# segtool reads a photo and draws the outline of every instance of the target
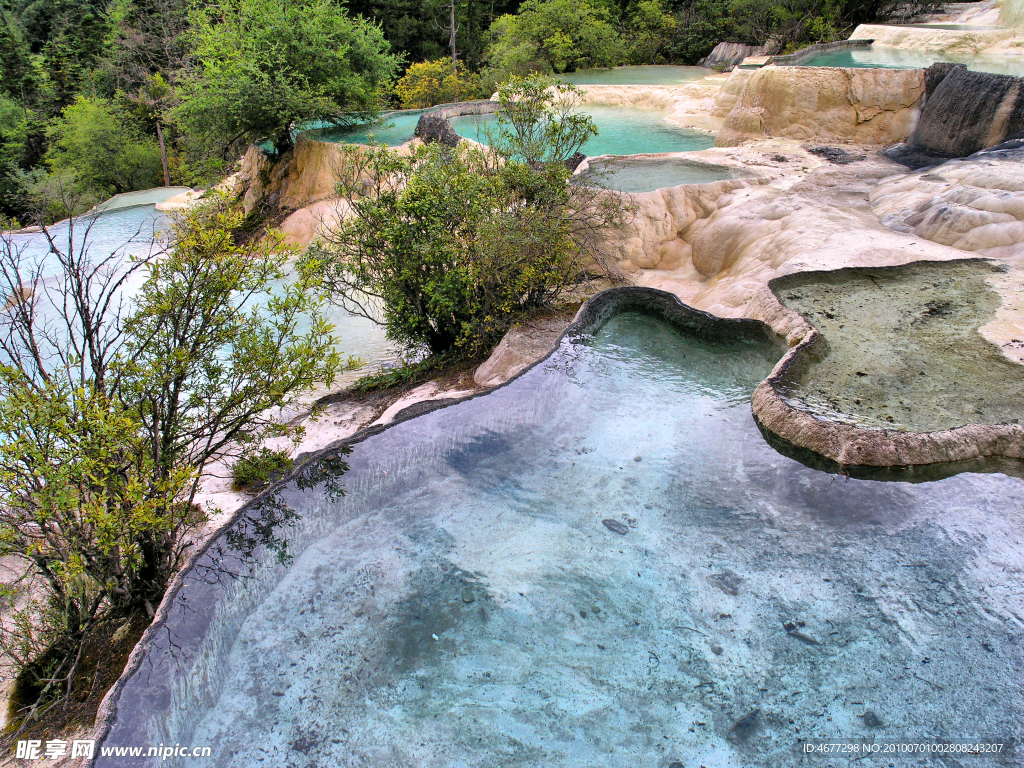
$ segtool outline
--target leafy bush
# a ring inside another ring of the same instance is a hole
[[[466,72],[462,64],[455,67],[450,59],[439,59],[435,61],[422,62],[411,65],[403,77],[394,86],[404,108],[419,109],[446,103],[477,98],[481,95],[480,75]]]
[[[672,57],[672,43],[677,31],[677,19],[666,11],[659,0],[641,0],[636,6],[629,24],[627,38],[628,42],[627,59],[631,64],[644,64],[663,63]]]
[[[55,172],[71,172],[82,186],[94,192],[100,197],[159,185],[163,182],[160,152],[156,141],[142,134],[129,118],[127,114],[106,98],[79,96],[46,131],[51,143],[46,156],[47,162]]]
[[[590,4],[584,0],[524,0],[517,14],[501,16],[490,27],[493,41],[486,54],[489,69],[485,74],[486,83],[496,85],[512,74],[524,76],[533,73],[547,74],[568,72],[586,68],[615,66],[623,61],[624,46],[614,25],[614,20],[607,8]]]
[[[347,147],[340,192],[351,200],[352,211],[305,259],[350,311],[384,323],[390,338],[414,347],[424,346],[435,355],[453,351],[470,356],[489,346],[525,313],[554,304],[594,260],[603,261],[597,232],[619,222],[621,199],[569,181],[571,175],[563,161],[596,132],[590,118],[570,110],[580,96],[570,87],[554,95],[546,78],[516,80],[498,92],[503,106],[490,150],[461,144],[453,150],[434,143],[403,156],[384,148]]]
[[[349,17],[342,4],[329,0],[226,0],[195,6],[190,18],[193,50],[197,65],[182,78],[181,103],[172,113],[192,137],[216,155],[269,137],[278,153],[291,149],[294,129],[302,123],[316,121],[343,122],[374,115],[398,64],[378,26],[359,17]]]
[[[81,641],[99,621],[152,610],[193,542],[190,536],[205,515],[194,501],[208,461],[289,432],[270,417],[316,383],[330,381],[340,362],[330,330],[319,310],[322,299],[315,281],[300,273],[295,282],[277,290],[288,254],[279,236],[239,246],[232,234],[243,218],[240,210],[218,195],[173,220],[174,250],[156,257],[120,261],[82,247],[81,221],[69,221],[67,234],[52,240],[46,270],[7,235],[0,235],[0,296],[23,295],[0,318],[0,405],[0,495],[0,553],[24,564],[27,578],[40,584],[38,599],[15,611],[16,589],[0,589],[11,619],[0,625],[0,648],[20,672],[33,678],[40,696],[70,695]],[[134,277],[144,277],[129,316],[121,315],[119,300],[124,283]],[[71,211],[79,198],[64,189],[62,196]]]
[[[267,482],[274,473],[290,468],[293,462],[286,451],[262,447],[248,453],[236,460],[232,468],[233,489],[237,491],[257,483],[261,484]]]

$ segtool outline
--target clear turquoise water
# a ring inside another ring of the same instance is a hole
[[[1024,56],[1011,57],[947,54],[886,47],[875,44],[865,49],[852,49],[819,55],[797,66],[849,67],[858,68],[925,68],[936,62],[948,62],[965,63],[971,70],[1024,77]]]
[[[1024,730],[1024,680],[1019,673],[1024,584],[1024,481],[997,474],[963,474],[931,484],[884,483],[825,475],[779,455],[765,444],[750,415],[749,395],[781,352],[763,343],[703,343],[645,315],[614,316],[594,337],[565,342],[555,355],[503,389],[397,425],[354,446],[348,472],[328,457],[231,525],[187,577],[164,626],[143,648],[146,656],[121,693],[116,723],[104,745],[177,744],[211,746],[216,767],[585,768],[791,766],[849,766],[849,757],[799,757],[801,741],[812,738],[1019,738]],[[936,765],[935,761],[871,760],[856,765]],[[980,757],[971,766],[1016,765],[1012,760]],[[750,732],[737,732],[735,722],[757,710]],[[139,765],[101,756],[99,766]]]
[[[590,69],[556,75],[557,78],[574,84],[625,85],[639,84],[644,85],[677,85],[701,79],[710,74],[710,70],[701,67],[668,65],[647,65],[643,66],[625,66],[608,69]]]
[[[420,117],[426,110],[404,110],[386,114],[379,123],[347,129],[327,128],[315,129],[308,132],[311,137],[321,141],[335,143],[351,143],[364,144],[372,141],[390,146],[397,146],[414,138],[414,131]]]
[[[580,180],[588,184],[595,183],[606,188],[629,193],[643,193],[684,184],[698,184],[734,178],[738,175],[735,169],[714,164],[697,162],[679,158],[618,158],[609,162],[591,161],[588,170],[580,175]]]
[[[654,110],[614,107],[588,107],[582,111],[592,116],[599,131],[598,135],[586,143],[581,150],[588,156],[692,151],[710,148],[714,145],[714,136],[676,126],[664,119],[663,113]],[[495,130],[497,119],[495,115],[453,117],[451,123],[458,134],[485,144],[488,140],[488,131]]]
[[[114,256],[109,268],[118,271],[129,257],[146,257],[159,252],[161,232],[168,228],[169,219],[150,203],[83,216],[73,222],[62,222],[49,228],[55,244],[65,252],[72,246],[78,253],[83,247],[94,262]],[[325,309],[326,318],[335,326],[333,333],[338,339],[337,349],[346,359],[350,355],[361,358],[371,369],[380,363],[395,360],[395,348],[386,338],[382,327],[364,318],[354,316],[341,307],[331,305]],[[60,302],[60,264],[52,254],[48,243],[41,233],[9,236],[12,246],[20,251],[26,263],[39,260],[43,263],[48,292],[39,298],[39,310],[44,317],[55,316],[54,301]],[[128,301],[138,290],[146,275],[141,269],[126,282],[121,295]],[[300,332],[309,326],[300,324]],[[366,370],[346,378],[365,374]]]

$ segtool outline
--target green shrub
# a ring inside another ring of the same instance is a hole
[[[490,29],[493,42],[486,54],[489,69],[484,74],[485,84],[496,86],[509,75],[547,74],[569,72],[585,68],[616,66],[624,60],[625,51],[611,15],[605,7],[592,5],[583,0],[524,0],[517,15],[505,15],[493,22]]]
[[[597,131],[589,117],[575,112],[579,92],[564,86],[553,96],[548,78],[533,77],[526,80],[515,79],[499,91],[502,108],[488,148],[461,143],[454,149],[432,143],[404,156],[385,148],[347,147],[339,191],[352,200],[352,214],[326,234],[323,242],[311,248],[305,262],[351,311],[385,324],[389,338],[415,348],[424,346],[434,355],[451,352],[473,357],[493,343],[525,314],[554,305],[567,290],[577,284],[588,264],[603,259],[599,230],[618,224],[622,199],[570,181],[566,161]],[[368,306],[367,295],[378,301]]]
[[[276,450],[262,447],[257,450],[241,457],[235,462],[232,468],[233,489],[237,491],[253,485],[266,483],[275,472],[286,470],[291,467],[292,461],[285,450]]]

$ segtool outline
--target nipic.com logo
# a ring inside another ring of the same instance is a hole
[[[16,745],[15,759],[28,760],[55,760],[66,757],[92,759],[96,754],[96,740],[76,740],[69,742],[65,740],[56,739],[43,742],[42,740],[19,740]],[[100,747],[99,752],[101,757],[139,757],[158,758],[162,760],[172,757],[211,757],[212,747],[184,747],[179,744],[171,746],[161,745],[147,747],[117,746],[108,746]]]
[[[44,742],[40,740],[18,740],[16,747],[15,758],[30,760],[55,760],[66,756],[75,757],[93,758],[95,749],[95,740],[75,740],[71,742],[56,739]]]

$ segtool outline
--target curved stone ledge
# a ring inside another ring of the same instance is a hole
[[[779,393],[778,386],[811,363],[816,349],[828,343],[815,328],[810,328],[799,342],[779,361],[770,375],[756,389],[752,399],[753,413],[761,429],[784,442],[832,462],[842,470],[862,468],[901,468],[975,461],[989,458],[1024,459],[1024,424],[971,424],[934,432],[918,432],[861,427],[829,421],[790,405]],[[768,283],[770,289],[782,277]]]

